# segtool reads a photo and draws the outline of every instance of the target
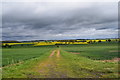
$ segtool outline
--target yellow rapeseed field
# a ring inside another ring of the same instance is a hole
[[[33,44],[33,46],[38,46],[51,45],[57,45],[61,44],[59,45],[66,44],[88,44],[90,42],[97,42],[101,41],[102,42],[106,42],[106,40],[104,39],[98,40],[100,39],[96,40],[74,40],[68,41],[70,40],[66,41],[61,42],[61,41],[48,42],[44,41],[46,42],[32,42],[18,43],[2,43],[2,46],[5,46],[6,44],[9,45],[21,45],[24,44],[22,45],[27,44]],[[112,41],[117,41],[115,40],[119,41],[120,39],[109,39]]]

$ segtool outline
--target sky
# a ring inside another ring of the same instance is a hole
[[[2,2],[2,40],[48,40],[52,40],[57,39],[55,40],[68,39],[87,39],[106,38],[117,38],[118,36],[118,3],[116,2],[63,2],[53,2],[55,1],[50,2],[46,1],[47,2],[18,2],[12,1],[14,2],[5,1],[7,2]]]

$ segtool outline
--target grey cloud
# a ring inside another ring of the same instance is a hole
[[[21,36],[22,37],[21,40],[26,39],[48,39],[73,38],[87,38],[88,35],[89,37],[89,32],[85,32],[86,36],[85,37],[83,29],[87,31],[87,30],[91,33],[93,29],[96,30],[95,32],[98,30],[106,30],[107,32],[107,29],[113,30],[117,30],[118,26],[117,25],[117,3],[75,3],[74,4],[70,3],[43,3],[45,4],[37,3],[11,3],[4,3],[3,6],[3,33],[4,31],[3,36],[5,40],[7,38],[5,37],[7,34],[8,40],[9,38],[8,36],[11,36],[11,38],[16,38],[14,39],[20,40],[20,38],[17,38],[16,35],[20,37]],[[72,35],[72,32],[79,32],[77,35],[77,37],[74,36],[76,35]],[[99,35],[97,36],[98,33],[96,33],[90,37],[98,37]],[[66,33],[70,33],[68,35],[64,36]],[[117,34],[113,33],[114,36]],[[103,35],[102,37],[107,37]],[[70,35],[71,35],[71,37],[67,36]],[[58,37],[56,36],[57,34],[58,36]],[[26,37],[29,36],[29,38]],[[91,28],[91,32],[90,30]]]

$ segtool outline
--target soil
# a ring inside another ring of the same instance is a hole
[[[119,62],[120,60],[120,58],[115,58],[111,60],[101,60],[104,62]]]
[[[52,51],[52,52],[49,57],[52,57],[54,54],[56,50]]]
[[[57,50],[57,55],[55,56],[60,57],[60,50]]]

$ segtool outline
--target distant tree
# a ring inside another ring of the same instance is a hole
[[[11,48],[11,45],[6,44],[8,48]]]
[[[8,47],[10,45],[6,44],[5,43],[5,47]]]
[[[90,40],[89,43],[92,43],[92,40]]]
[[[83,42],[86,42],[86,40],[83,40]]]
[[[101,40],[97,41],[100,42],[101,42]]]
[[[88,43],[92,43],[91,39]]]
[[[11,45],[6,44],[3,46],[1,47],[5,47],[6,49],[6,47],[11,48]]]
[[[91,41],[87,42],[87,43],[91,43],[89,42]]]
[[[109,40],[108,38],[108,42],[111,42],[110,38]]]

